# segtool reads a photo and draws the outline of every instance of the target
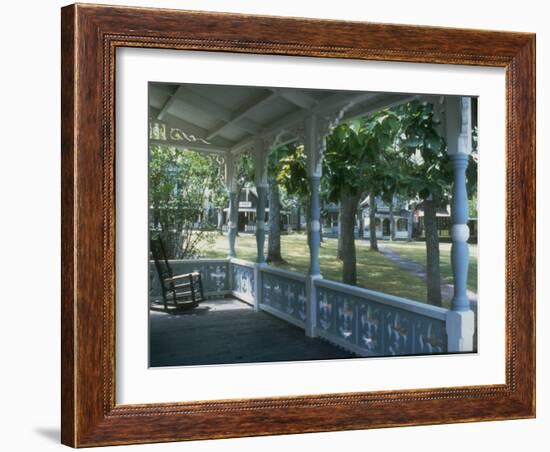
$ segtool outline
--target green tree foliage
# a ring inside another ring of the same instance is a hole
[[[201,250],[201,246],[213,239],[210,233],[214,227],[208,215],[208,205],[219,192],[223,181],[220,162],[215,159],[190,151],[161,146],[151,145],[150,150],[149,177],[150,229],[152,235],[158,235],[162,239],[169,258],[183,259],[197,256]]]
[[[236,165],[236,171],[235,175],[237,183],[237,194],[245,187],[253,185],[254,181],[254,159],[248,152],[244,152],[238,156],[238,159]]]
[[[226,188],[220,176],[220,183],[215,184],[211,191],[210,195],[210,199],[212,206],[216,211],[216,227],[218,234],[222,235],[223,219],[223,211],[228,205],[229,200]]]
[[[288,202],[284,186],[280,187],[277,178],[281,171],[283,165],[282,161],[288,156],[291,151],[288,146],[281,146],[270,153],[267,163],[268,201],[269,205],[268,230],[268,253],[265,261],[272,263],[280,263],[284,262],[281,252],[281,210],[283,202],[288,205]]]
[[[394,198],[416,200],[424,209],[425,216],[427,251],[428,294],[429,302],[437,305],[441,304],[439,265],[439,241],[436,222],[436,209],[445,206],[451,202],[453,176],[451,164],[441,132],[441,125],[432,104],[427,102],[414,101],[373,114],[366,118],[337,126],[327,138],[321,183],[321,196],[328,201],[339,202],[341,209],[341,236],[345,240],[343,281],[352,285],[356,282],[354,232],[358,204],[368,193],[373,214],[376,196],[391,205]],[[309,185],[307,177],[307,160],[302,144],[288,145],[286,154],[279,159],[281,166],[275,180],[284,188],[290,199],[296,198],[304,205],[309,195]],[[467,170],[468,191],[472,213],[476,212],[477,170],[477,129],[473,129],[473,150]],[[374,216],[371,215],[371,245],[376,248]]]
[[[282,156],[280,160],[280,170],[276,178],[277,182],[284,187],[289,195],[298,197],[305,202],[309,196],[309,185],[307,177],[307,159],[303,145],[298,143],[294,143],[286,146],[287,150],[286,155]]]
[[[440,124],[434,113],[433,105],[426,102],[413,101],[398,107],[394,110],[399,117],[400,129],[396,139],[396,147],[402,152],[404,165],[401,166],[403,184],[411,197],[418,197],[422,200],[426,240],[427,299],[430,304],[441,306],[442,299],[441,294],[440,260],[439,243],[436,214],[437,208],[445,206],[450,194],[452,175],[450,163],[448,155],[445,151],[445,143],[438,131]]]
[[[403,156],[403,163],[400,168],[402,174],[401,181],[402,185],[410,195],[417,195],[423,199],[431,198],[440,203],[448,199],[450,194],[450,184],[452,180],[452,173],[449,158],[446,152],[446,145],[438,130],[440,126],[439,120],[435,118],[432,103],[414,101],[397,107],[395,111],[399,119],[400,128],[396,140],[395,146]]]
[[[328,200],[340,203],[340,228],[341,254],[343,261],[342,282],[355,285],[357,277],[356,273],[355,228],[357,211],[360,200],[368,193],[375,195],[394,189],[396,173],[390,162],[390,156],[386,151],[390,147],[396,124],[395,116],[385,112],[368,117],[366,120],[340,124],[327,136],[323,170],[322,185]]]
[[[307,216],[307,202],[310,194],[309,183],[307,177],[307,161],[303,145],[299,143],[286,144],[286,152],[279,161],[279,171],[276,176],[276,180],[282,190],[280,191],[284,194],[283,201],[287,206],[295,209],[297,219],[296,230],[300,230],[300,220],[301,212],[305,211]]]
[[[438,208],[445,207],[451,202],[453,177],[450,159],[446,149],[446,144],[440,133],[441,126],[439,118],[436,117],[433,104],[419,101],[413,101],[393,109],[399,120],[399,131],[396,137],[395,146],[403,156],[402,163],[400,167],[400,188],[412,198],[416,197],[420,198],[424,211],[424,218],[426,241],[427,265],[427,281],[428,303],[441,306],[441,287],[439,249],[436,212]],[[477,191],[477,146],[474,147],[467,170],[468,192],[470,199]]]

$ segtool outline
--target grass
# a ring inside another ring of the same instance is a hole
[[[403,256],[424,266],[426,265],[426,251],[424,242],[384,242],[384,245]],[[450,253],[451,243],[440,243],[440,270],[443,283],[452,284],[453,280]],[[467,288],[477,294],[477,245],[470,245],[470,256]]]
[[[370,251],[363,241],[356,241],[358,286],[395,295],[422,302],[426,302],[426,284],[422,279],[399,267],[391,260],[378,252]],[[309,265],[309,252],[305,234],[293,234],[281,236],[282,254],[286,262],[277,266],[297,272],[307,273]],[[336,251],[337,241],[333,239],[325,239],[322,244],[320,256],[321,272],[324,278],[333,280],[341,281],[342,269],[342,262],[336,259]],[[425,244],[421,242],[408,243],[402,242],[383,242],[393,250],[410,259],[425,265]],[[255,262],[256,256],[256,243],[255,236],[251,234],[240,234],[237,238],[236,250],[238,258]],[[228,248],[227,235],[217,236],[215,242],[205,250],[204,257],[226,257]],[[452,274],[450,264],[450,244],[441,244],[441,271],[444,282],[452,282]],[[469,280],[469,289],[477,291],[477,247],[472,246]],[[444,305],[448,306],[450,300],[444,300]]]

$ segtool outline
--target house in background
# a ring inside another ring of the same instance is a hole
[[[411,240],[413,236],[415,212],[412,208],[414,204],[409,200],[404,200],[394,197],[392,208],[379,197],[375,197],[375,214],[376,236],[379,239],[396,240]],[[367,197],[360,203],[360,221],[362,222],[363,238],[368,239],[370,236],[370,211],[369,198]]]
[[[256,188],[252,185],[247,185],[240,190],[238,197],[237,231],[247,233],[255,233],[256,229],[257,213],[258,196]],[[294,211],[281,208],[280,213],[281,229],[285,231],[291,231],[297,222],[296,214]],[[223,224],[222,229],[225,233],[228,228],[229,215],[228,217],[229,208],[228,207],[223,210]],[[269,201],[266,201],[265,218],[266,225],[269,218]],[[305,218],[303,218],[302,229],[305,228]]]
[[[394,198],[393,209],[379,197],[376,197],[375,218],[377,239],[386,240],[425,240],[424,212],[421,201]],[[241,188],[238,198],[238,216],[237,227],[239,232],[248,233],[256,233],[256,224],[258,196],[256,188],[251,184]],[[339,234],[339,203],[324,201],[322,205],[322,233],[324,238],[337,238]],[[281,207],[281,230],[289,233],[306,230],[306,219],[301,210]],[[360,203],[358,210],[357,223],[354,232],[357,239],[362,238],[368,240],[370,236],[370,213],[369,196]],[[450,210],[450,206],[437,208],[436,214],[439,239],[450,240],[450,229],[452,224]],[[477,218],[469,218],[468,223],[470,231],[469,242],[477,243]],[[222,231],[227,232],[229,218],[228,214],[229,208],[223,208]],[[214,215],[216,209],[207,201],[205,205],[205,216]],[[269,216],[269,202],[265,209],[265,222],[267,226]],[[202,221],[200,217],[193,227],[200,228]],[[159,225],[154,224],[151,229],[158,229]]]
[[[380,197],[376,197],[375,214],[376,238],[383,240],[425,240],[424,212],[422,204],[419,200],[413,200],[394,198],[392,210]],[[326,203],[323,207],[325,213],[323,217],[323,236],[329,238],[337,238],[339,233],[339,205],[335,203]],[[360,204],[358,211],[358,224],[355,229],[356,238],[370,239],[370,209],[369,200],[367,196]],[[439,239],[450,239],[450,229],[452,224],[450,210],[450,205],[436,209],[436,219]],[[477,218],[469,218],[468,223],[470,231],[470,242],[477,243]]]
[[[245,232],[254,233],[256,229],[256,222],[258,197],[256,189],[254,186],[245,186],[240,191],[238,198],[237,230],[240,232]],[[224,209],[224,229],[227,229],[229,207]],[[266,204],[265,212],[266,220],[269,214],[269,208],[267,202]]]
[[[390,212],[390,207],[382,201],[381,197],[376,197],[376,210],[375,214],[376,220],[376,236],[380,239],[386,239],[405,240],[409,238],[408,229],[408,221],[414,221],[410,218],[412,214],[409,209],[409,203],[405,201],[394,200],[393,212]],[[322,226],[323,237],[334,238],[338,237],[339,231],[339,203],[326,203],[322,206],[324,212]],[[370,208],[368,196],[360,203],[358,211],[357,225],[355,228],[355,235],[357,239],[361,236],[365,239],[370,238],[369,223]],[[393,217],[393,227],[395,231],[392,235],[392,215]]]
[[[330,202],[322,202],[322,209],[321,219],[322,231],[323,237],[330,238],[334,238],[338,237],[339,231],[339,216],[340,212],[338,203]],[[356,227],[355,230],[356,238],[358,233],[358,227]]]

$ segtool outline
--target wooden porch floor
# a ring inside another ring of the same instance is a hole
[[[314,360],[357,357],[348,352],[320,339],[307,338],[303,330],[264,312],[255,312],[251,306],[233,298],[202,302],[197,308],[178,314],[170,314],[150,311],[150,367],[219,364]]]

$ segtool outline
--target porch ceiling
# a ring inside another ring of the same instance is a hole
[[[350,119],[362,116],[383,108],[410,100],[417,96],[405,94],[268,87],[190,84],[149,83],[149,118],[151,123],[157,122],[165,124],[169,130],[180,130],[178,140],[168,136],[161,144],[184,147],[200,151],[229,152],[238,152],[258,136],[277,133],[282,130],[287,131],[300,122],[310,113],[325,114],[349,106],[342,120]],[[155,143],[161,140],[150,140]]]

